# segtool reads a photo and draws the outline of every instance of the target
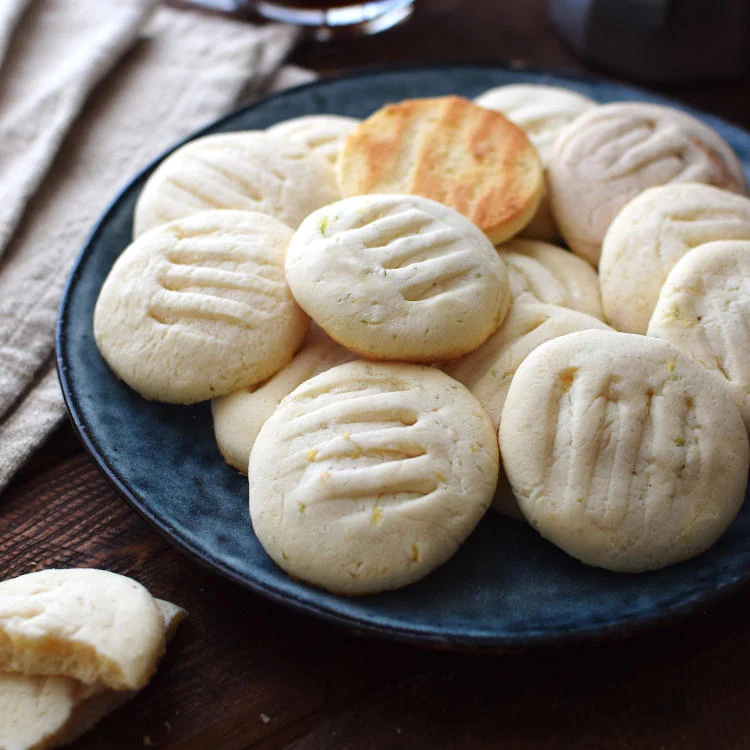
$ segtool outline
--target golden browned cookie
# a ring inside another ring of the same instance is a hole
[[[459,97],[448,97],[408,100],[382,108],[355,128],[345,141],[338,164],[339,186],[344,197],[373,193],[404,193],[420,195],[448,205],[466,216],[488,235],[492,242],[499,243],[519,232],[534,216],[543,192],[543,172],[537,152],[523,131],[498,112],[487,110]]]

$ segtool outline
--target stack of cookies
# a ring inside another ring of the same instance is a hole
[[[70,743],[105,716],[135,696],[152,678],[168,643],[187,614],[180,606],[153,597],[142,585],[131,579],[105,570],[79,568],[43,570],[0,582],[0,747],[4,750],[45,750]]]
[[[392,103],[362,121],[331,115],[302,117],[260,132],[222,134],[194,140],[165,159],[148,180],[135,210],[135,240],[118,259],[102,289],[93,320],[97,345],[116,375],[146,398],[181,404],[211,399],[216,439],[226,462],[249,475],[252,529],[272,559],[291,576],[338,594],[361,595],[408,585],[449,559],[492,505],[501,513],[530,522],[544,537],[585,563],[628,573],[654,569],[695,556],[712,545],[739,511],[748,479],[750,408],[750,200],[744,197],[744,173],[730,147],[707,125],[676,109],[638,103],[597,104],[574,92],[542,86],[505,86],[471,101],[453,96]]]

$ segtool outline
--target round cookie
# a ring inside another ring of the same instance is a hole
[[[329,338],[317,325],[312,324],[305,341],[288,365],[260,385],[249,387],[212,401],[212,410],[214,434],[220,451],[226,462],[243,473],[247,475],[250,452],[261,427],[279,405],[283,398],[308,379],[333,367],[356,358],[354,354]]]
[[[480,520],[491,501],[499,470],[496,434],[481,406],[463,386],[436,369],[422,366],[358,361],[341,365],[316,376],[293,391],[262,427],[249,458],[250,512],[255,533],[271,558],[293,577],[338,594],[361,595],[402,587],[423,577],[450,558]]]
[[[713,130],[698,120],[678,110],[662,106],[637,102],[625,102],[596,107],[583,114],[564,130],[556,142],[548,169],[548,183],[554,216],[568,246],[592,264],[597,265],[604,236],[611,222],[626,203],[647,188],[674,182],[700,182],[739,192],[744,189],[744,175],[739,161],[727,143]]]
[[[501,323],[510,304],[506,269],[491,243],[470,221],[452,209],[423,197],[400,195],[374,195],[349,198],[314,212],[302,223],[289,246],[286,259],[286,277],[297,302],[336,341],[366,358],[428,362],[457,357],[479,346]]]
[[[535,149],[521,129],[499,113],[487,110],[459,97],[445,97],[409,100],[383,107],[356,127],[346,139],[337,165],[339,185],[342,195],[350,196],[374,193],[403,193],[424,196],[449,206],[466,216],[496,244],[508,239],[528,224],[538,207],[544,188],[541,163]]]
[[[536,84],[512,84],[491,89],[476,98],[475,103],[483,107],[500,112],[523,129],[537,150],[545,170],[549,163],[553,146],[558,136],[566,126],[584,112],[596,105],[594,101],[576,92],[566,88]],[[549,196],[545,193],[534,217],[522,232],[523,236],[535,239],[553,241],[560,237],[549,204]]]
[[[88,684],[97,683],[116,690],[137,690],[145,685],[155,670],[165,645],[164,621],[154,599],[145,588],[133,580],[107,571],[94,569],[52,569],[25,575],[0,583],[0,672],[13,672],[41,676],[46,675],[71,677]]]
[[[559,337],[540,346],[525,359],[514,376],[504,406],[500,428],[503,464],[523,514],[544,537],[584,563],[616,571],[637,572],[655,569],[691,558],[709,548],[729,525],[742,505],[747,481],[749,454],[747,431],[726,390],[712,375],[671,345],[657,339],[615,332],[590,330]]]
[[[610,330],[608,326],[595,317],[558,306],[542,304],[519,304],[514,302],[502,326],[478,349],[442,367],[443,371],[465,385],[483,406],[495,428],[498,429],[504,404],[511,381],[517,369],[526,357],[541,344],[552,339],[572,332],[593,329]],[[523,518],[510,489],[501,472],[501,481],[498,486],[493,503],[494,509],[517,520]]]
[[[497,248],[508,270],[511,296],[514,304],[545,303],[573,309],[599,318],[603,318],[597,274],[588,263],[572,253],[556,246],[539,241],[514,239]]]
[[[659,297],[648,327],[648,335],[664,339],[679,348],[716,376],[725,385],[743,417],[746,427],[750,431],[750,241],[726,241],[705,244],[689,252],[671,270]]]
[[[747,197],[706,185],[686,183],[660,186],[645,191],[626,204],[613,221],[604,239],[599,267],[599,277],[605,319],[621,331],[644,334],[661,289],[672,267],[686,254],[702,244],[720,240],[750,240],[750,201]]]
[[[343,143],[353,128],[359,124],[360,120],[350,117],[335,115],[308,115],[284,121],[267,129],[266,133],[271,136],[290,141],[318,154],[324,157],[329,164],[334,167],[338,159]]]
[[[283,267],[286,248],[293,233],[284,223],[263,214],[239,211],[208,211],[186,217],[148,232],[128,247],[116,261],[101,290],[94,313],[94,334],[99,350],[118,377],[146,398],[175,403],[191,403],[223,395],[263,380],[289,362],[306,334],[309,319],[295,302],[285,281]]]
[[[162,161],[143,187],[136,204],[134,219],[134,238],[162,224],[202,211],[214,209],[232,209],[258,212],[269,215],[294,228],[312,211],[340,198],[334,174],[325,158],[301,144],[252,131],[207,136],[194,140],[179,148]]]

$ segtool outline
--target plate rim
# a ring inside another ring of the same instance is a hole
[[[309,615],[352,632],[426,647],[483,652],[517,652],[539,648],[626,639],[648,631],[674,625],[733,596],[750,585],[750,572],[720,587],[690,594],[688,598],[661,607],[657,613],[633,616],[606,624],[592,624],[572,630],[552,630],[538,629],[494,636],[477,633],[452,634],[427,631],[414,627],[362,620],[354,616],[334,611],[322,604],[303,600],[292,594],[279,592],[262,580],[241,575],[209,552],[183,537],[166,518],[161,517],[144,504],[109,463],[97,440],[87,429],[87,422],[80,412],[64,354],[67,337],[66,327],[71,295],[92,246],[108,223],[111,215],[134,184],[153,171],[162,160],[186,143],[214,131],[243,113],[265,106],[269,102],[299,91],[344,80],[446,68],[552,76],[592,84],[610,84],[650,98],[655,96],[700,117],[718,122],[750,140],[750,131],[719,116],[643,88],[586,72],[543,66],[444,61],[425,63],[376,64],[358,67],[257,97],[250,103],[237,108],[183,138],[159,154],[120,187],[91,230],[75,260],[65,284],[55,327],[55,364],[66,410],[77,436],[99,470],[122,498],[153,528],[171,544],[203,567],[220,575],[243,587],[297,613]]]

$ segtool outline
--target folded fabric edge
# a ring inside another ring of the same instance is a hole
[[[0,495],[6,487],[13,476],[42,444],[65,417],[65,410],[55,368],[54,359],[45,364],[34,385],[27,392],[23,398],[0,425]]]
[[[54,63],[66,71],[69,67],[69,75],[55,78],[56,84],[43,92],[31,91],[0,117],[0,134],[5,139],[18,140],[27,156],[22,163],[14,162],[4,166],[0,180],[0,194],[6,198],[0,212],[0,258],[4,252],[30,200],[38,189],[58,152],[64,139],[95,87],[132,45],[155,7],[155,0],[140,0],[131,4],[118,16],[113,14],[107,25],[103,24],[60,55]],[[12,73],[16,61],[12,50],[5,66],[12,68],[5,75]],[[44,7],[28,20],[39,23]],[[36,61],[37,66],[45,61]]]

